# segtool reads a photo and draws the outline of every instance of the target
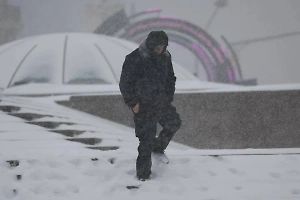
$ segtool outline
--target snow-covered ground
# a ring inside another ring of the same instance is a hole
[[[172,142],[167,151],[171,163],[167,165],[153,161],[153,175],[151,180],[142,183],[135,179],[135,162],[138,142],[134,135],[134,129],[57,105],[48,98],[34,98],[6,97],[2,96],[0,104],[0,135],[0,200],[12,199],[17,200],[63,200],[70,199],[74,200],[91,199],[126,199],[130,200],[141,199],[146,200],[181,199],[226,200],[255,200],[300,199],[300,149],[276,149],[256,150],[252,149],[240,150],[198,150]],[[85,144],[65,139],[81,139],[83,138],[95,138],[90,141],[96,144]],[[86,147],[110,148],[115,150],[105,151],[90,149]],[[10,165],[9,160],[19,160],[19,165],[15,167]],[[141,185],[139,189],[128,190],[126,186]],[[59,131],[65,134],[60,134],[52,131]],[[28,115],[33,113],[38,115]],[[74,133],[74,137],[69,136]]]
[[[104,85],[99,84],[97,85],[66,85],[46,84],[23,84],[25,85],[16,86],[0,90],[0,95],[15,96],[67,96],[76,96],[101,95],[119,95],[120,93],[118,84]],[[176,93],[209,93],[232,92],[242,92],[265,91],[273,91],[296,90],[300,90],[300,83],[290,84],[267,85],[249,86],[244,86],[229,84],[210,82],[203,81],[197,80],[192,80],[190,81],[176,81]]]

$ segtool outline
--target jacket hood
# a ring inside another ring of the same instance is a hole
[[[151,31],[148,35],[146,39],[146,45],[148,49],[153,49],[155,46],[160,45],[168,46],[168,38],[167,34],[163,31]]]

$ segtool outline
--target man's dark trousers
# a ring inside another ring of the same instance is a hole
[[[149,178],[151,171],[152,162],[151,161],[151,155],[152,151],[157,152],[163,152],[167,147],[173,136],[177,132],[181,125],[181,120],[179,115],[176,111],[176,108],[170,104],[165,105],[167,106],[158,106],[160,107],[140,105],[139,112],[134,114],[135,130],[136,135],[139,139],[140,143],[139,142],[138,153],[139,153],[136,164],[136,169],[138,178]],[[157,122],[164,128],[156,139],[157,126]]]

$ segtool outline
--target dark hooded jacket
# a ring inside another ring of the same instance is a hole
[[[130,107],[132,107],[139,103],[143,105],[160,107],[172,103],[175,89],[176,76],[175,77],[171,59],[171,55],[165,48],[160,55],[154,53],[153,47],[157,45],[168,45],[168,39],[165,33],[161,34],[162,31],[156,31],[154,34],[150,33],[146,39],[142,42],[138,48],[128,55],[126,57],[124,62],[120,79],[119,87],[125,102]]]

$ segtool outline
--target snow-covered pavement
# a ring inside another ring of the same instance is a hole
[[[134,178],[135,170],[134,171],[135,155],[122,152],[98,152],[70,156],[41,156],[19,159],[20,163],[18,167],[12,167],[2,159],[0,165],[1,175],[1,192],[0,199],[81,199],[86,198],[93,199],[97,198],[102,199],[205,199],[214,199],[218,200],[229,199],[239,200],[244,199],[293,199],[298,200],[300,196],[300,155],[228,156],[222,156],[216,157],[204,156],[200,150],[180,151],[174,150],[168,152],[171,162],[167,165],[153,161],[153,176],[152,180],[141,183]],[[125,186],[141,185],[139,189],[128,190]],[[22,175],[22,180],[17,180],[16,175]]]
[[[181,199],[226,200],[255,200],[300,199],[300,149],[232,150],[198,150],[174,143],[166,150],[171,162],[167,165],[153,161],[153,174],[151,180],[144,182],[136,181],[135,176],[135,165],[137,142],[133,129],[57,105],[49,100],[42,98],[38,99],[11,97],[1,97],[0,108],[0,161],[0,200],[12,199],[17,200],[62,200],[70,199],[74,200],[91,199],[126,199],[130,200],[141,199],[146,200]],[[19,166],[11,166],[8,160],[19,160]],[[127,186],[133,186],[140,185],[139,189],[127,189]],[[117,150],[103,151],[113,147]],[[75,142],[65,139],[80,139]],[[32,116],[28,113],[40,114],[38,116]],[[96,147],[102,150],[94,150],[90,147]],[[88,143],[84,143],[84,139],[90,139]]]

